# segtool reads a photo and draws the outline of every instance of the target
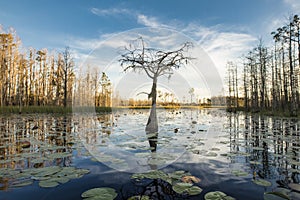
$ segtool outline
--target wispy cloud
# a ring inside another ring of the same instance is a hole
[[[80,39],[74,41],[73,44],[77,46],[78,51],[87,47],[94,51],[88,57],[85,63],[94,63],[91,65],[103,66],[111,66],[105,69],[113,81],[114,77],[117,83],[123,77],[120,77],[121,69],[118,63],[109,64],[116,61],[118,56],[118,48],[126,45],[142,35],[146,43],[152,47],[163,49],[174,48],[178,47],[187,40],[195,42],[198,49],[193,52],[199,59],[193,63],[193,67],[181,71],[180,74],[190,87],[200,88],[199,84],[200,76],[204,76],[202,87],[203,88],[205,84],[216,92],[222,90],[216,88],[220,86],[220,79],[224,78],[225,72],[225,68],[227,61],[235,61],[254,46],[257,40],[253,35],[240,31],[237,28],[229,30],[219,25],[211,27],[204,26],[200,24],[194,23],[185,24],[181,23],[165,22],[156,17],[150,16],[136,12],[134,13],[126,9],[113,9],[101,10],[96,8],[91,10],[94,14],[101,16],[116,14],[124,14],[133,16],[137,24],[141,25],[146,28],[131,29],[125,32],[115,33],[100,35],[98,39],[92,39],[88,40]],[[191,72],[191,69],[196,70],[195,72]],[[85,55],[77,54],[83,57]],[[216,86],[212,85],[218,82]]]
[[[134,12],[131,10],[123,8],[115,8],[103,9],[95,8],[91,8],[91,12],[96,15],[100,16],[104,16],[119,15],[132,15]]]
[[[142,14],[138,14],[137,17],[137,23],[138,23],[147,27],[150,27],[155,28],[165,26],[154,17],[150,17]]]
[[[288,4],[292,9],[294,12],[299,12],[300,10],[300,1],[298,0],[284,0],[284,2]]]

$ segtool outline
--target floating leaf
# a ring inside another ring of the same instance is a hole
[[[252,147],[252,151],[253,150],[263,151],[265,149],[261,147]]]
[[[190,183],[185,183],[179,182],[181,183],[176,183],[175,186],[174,184],[172,188],[176,193],[181,194],[187,191],[187,189],[188,189],[194,185]]]
[[[62,184],[66,183],[71,179],[69,179],[66,177],[53,177],[47,180],[48,181],[57,182]]]
[[[43,180],[39,182],[39,186],[42,187],[48,188],[51,187],[55,187],[59,185],[59,183],[55,181],[53,181]]]
[[[113,200],[116,196],[117,198],[117,194],[115,190],[116,189],[105,187],[101,188],[94,188],[86,191],[81,194],[81,197],[84,198],[89,199],[106,200]]]
[[[215,192],[210,192],[205,194],[204,199],[207,200],[236,200],[232,197],[228,196],[224,193],[220,191],[213,191]]]
[[[50,167],[40,168],[39,173],[37,173],[38,178],[39,177],[48,176],[56,173],[62,170],[62,168],[58,166],[52,166]]]
[[[257,165],[262,164],[260,162],[256,161],[249,161],[250,164]]]
[[[267,187],[272,185],[271,182],[268,181],[263,179],[256,179],[252,181],[254,182],[254,183],[258,185]]]
[[[127,199],[128,200],[150,200],[150,197],[145,195],[140,196],[138,195],[134,196],[133,196]]]
[[[232,170],[232,174],[234,174],[234,175],[239,177],[240,176],[248,176],[248,173],[244,171],[238,170]]]
[[[300,184],[292,183],[288,184],[288,186],[293,190],[300,192]]]
[[[207,152],[209,153],[205,154],[205,156],[210,157],[216,157],[218,154],[214,152]]]
[[[278,192],[265,192],[264,195],[264,200],[290,200],[290,198],[285,194]]]
[[[12,186],[15,187],[21,187],[30,185],[34,182],[31,180],[24,180],[22,181],[18,181],[13,183]]]
[[[199,187],[197,186],[193,186],[189,188],[185,191],[190,195],[197,195],[201,193],[202,191],[203,190]]]

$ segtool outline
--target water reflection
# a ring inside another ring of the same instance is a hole
[[[65,116],[43,115],[12,115],[8,117],[0,117],[0,187],[4,190],[14,187],[22,181],[23,186],[30,179],[32,175],[23,177],[26,169],[39,169],[51,166],[69,167],[74,166],[77,159],[86,158],[91,159],[89,152],[93,154],[98,162],[104,163],[111,168],[125,171],[142,172],[151,169],[157,169],[175,162],[179,158],[186,163],[203,163],[208,160],[224,160],[229,164],[250,174],[243,179],[248,182],[254,179],[264,179],[269,180],[274,184],[269,190],[278,187],[292,188],[290,184],[299,184],[300,162],[299,158],[300,146],[300,123],[297,119],[269,117],[256,115],[247,115],[239,113],[226,113],[221,110],[158,110],[159,134],[149,137],[145,136],[145,123],[148,117],[148,110],[126,110],[93,116],[84,114]],[[228,172],[228,169],[216,167],[212,176],[218,177],[217,170]],[[149,139],[153,139],[155,146],[149,145]],[[188,154],[193,154],[189,158]]]
[[[34,178],[33,173],[36,176],[44,174],[42,170],[38,171],[38,169],[52,169],[53,174],[55,173],[51,167],[52,166],[59,166],[56,172],[67,167],[72,166],[74,149],[78,152],[82,151],[79,144],[77,143],[76,128],[78,121],[71,116],[36,115],[12,115],[8,117],[0,117],[0,184],[1,190],[6,190],[10,187],[24,186],[31,183]],[[51,173],[46,177],[50,179]]]
[[[299,141],[300,127],[299,119],[281,118],[245,114],[240,114],[228,113],[228,130],[230,134],[230,151],[231,155],[230,159],[232,163],[239,163],[243,165],[249,165],[253,178],[271,179],[276,180],[277,184],[282,187],[288,188],[290,183],[299,183],[300,164],[299,159],[300,139]]]

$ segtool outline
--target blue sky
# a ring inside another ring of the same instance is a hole
[[[183,1],[175,0],[130,0],[126,1],[98,0],[11,0],[7,1],[1,0],[0,5],[0,23],[5,31],[12,26],[22,41],[23,47],[32,47],[36,49],[46,48],[51,50],[55,49],[59,51],[66,46],[70,46],[76,59],[80,62],[101,42],[109,40],[110,44],[119,42],[120,38],[113,36],[132,31],[137,28],[164,28],[174,30],[190,38],[205,51],[214,63],[221,76],[225,73],[224,68],[228,60],[235,60],[254,46],[258,38],[262,37],[266,44],[270,45],[272,41],[270,32],[283,25],[289,15],[299,13],[300,9],[300,0],[294,0],[187,0]],[[115,37],[119,41],[113,41]]]
[[[209,27],[219,26],[222,31],[230,31],[247,33],[256,37],[260,36],[267,37],[270,30],[264,30],[275,21],[288,16],[288,15],[296,12],[297,5],[297,0],[220,0],[194,0],[182,1],[166,0],[162,1],[156,0],[147,1],[135,0],[126,1],[78,0],[42,0],[30,1],[16,0],[4,1],[2,0],[0,4],[0,23],[4,28],[13,27],[17,32],[23,42],[24,46],[32,46],[35,48],[56,48],[61,46],[68,45],[67,42],[74,38],[89,39],[101,37],[102,34],[106,34],[124,31],[134,28],[147,26],[142,20],[138,20],[138,16],[144,16],[148,19],[154,19],[175,29],[192,23],[200,26]]]

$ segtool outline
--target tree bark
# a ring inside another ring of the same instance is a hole
[[[147,135],[151,134],[150,135],[148,138],[151,149],[152,152],[155,152],[157,148],[158,129],[158,124],[156,111],[156,107],[157,89],[157,77],[154,77],[152,86],[151,93],[147,96],[152,99],[151,109],[147,124],[145,130]]]

